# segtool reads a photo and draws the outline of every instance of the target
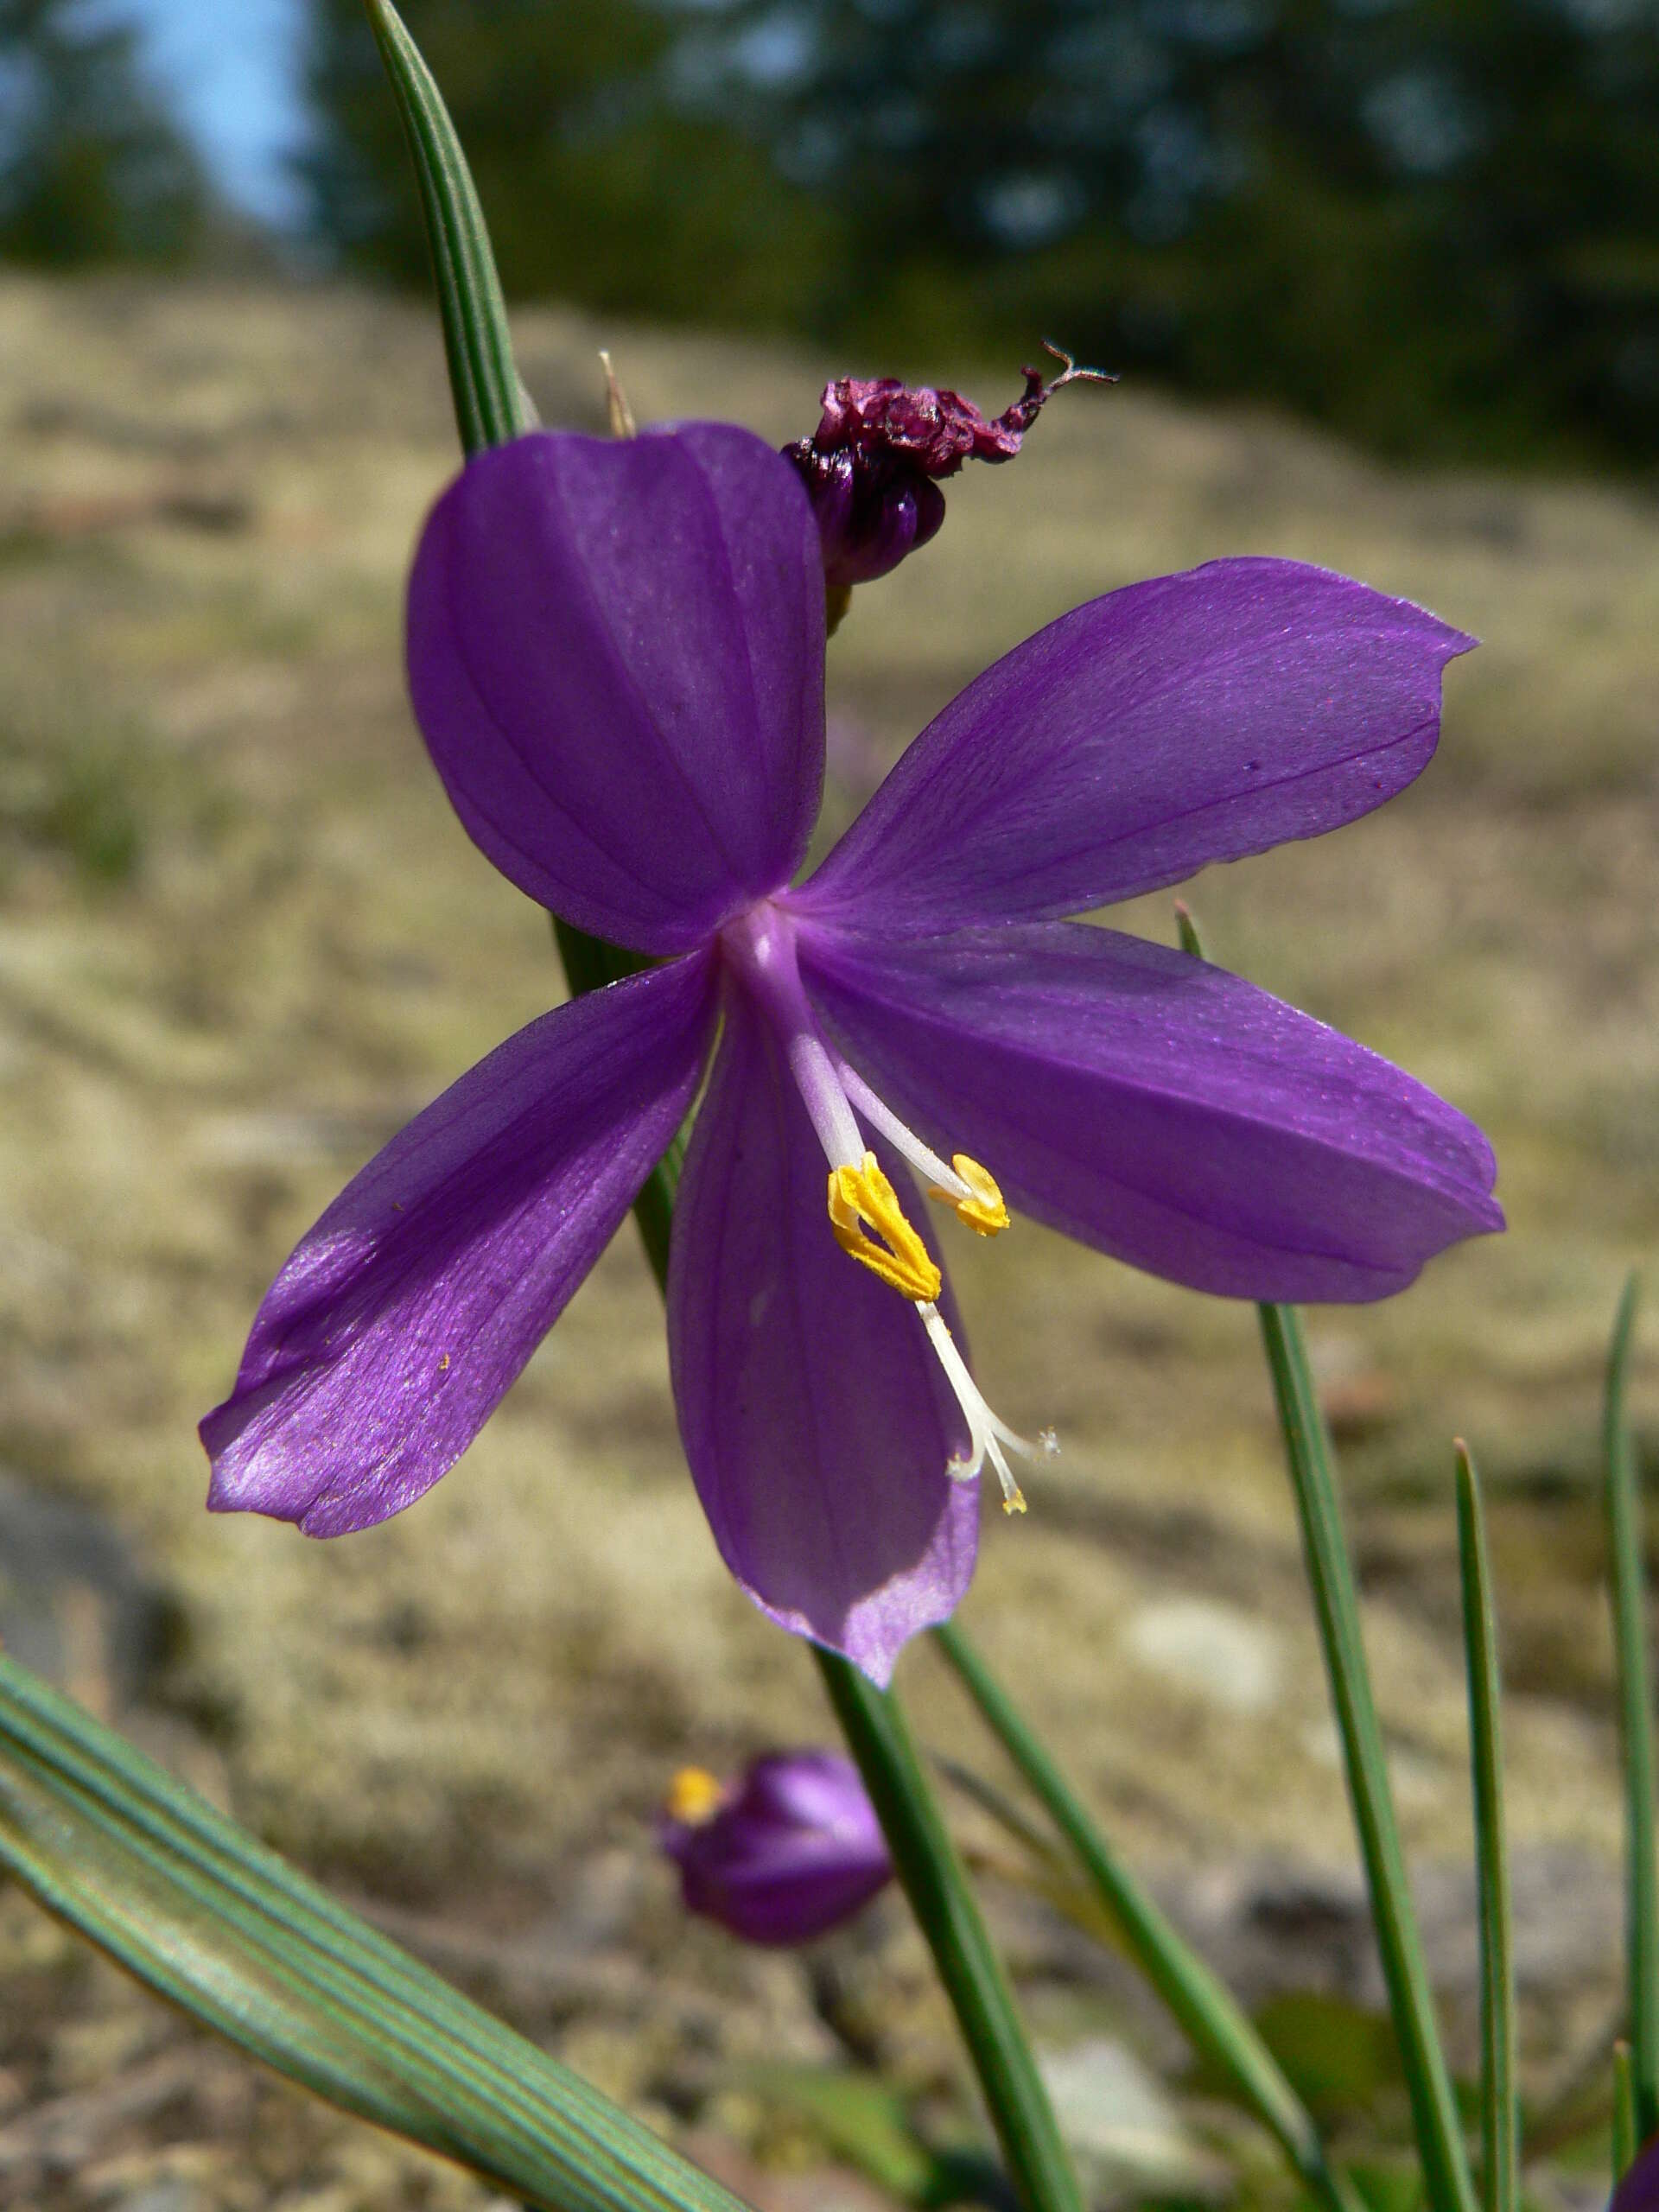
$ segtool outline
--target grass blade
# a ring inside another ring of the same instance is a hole
[[[849,1745],[881,1824],[898,1876],[928,1943],[969,2050],[1016,2193],[1028,2212],[1082,2212],[1082,2198],[1006,1978],[915,1751],[900,1707],[845,1660],[817,1646],[814,1652]]]
[[[1638,1283],[1633,1275],[1624,1287],[1607,1361],[1603,1429],[1605,1491],[1611,1557],[1611,1599],[1625,1800],[1627,1994],[1632,2085],[1637,2141],[1644,2142],[1659,2131],[1659,1868],[1656,1862],[1655,1805],[1656,1774],[1650,1666],[1648,1654],[1643,1517],[1631,1442],[1625,1415],[1626,1383],[1638,1298]]]
[[[457,424],[463,448],[468,455],[515,436],[533,426],[533,417],[514,365],[505,305],[492,248],[470,170],[437,86],[391,0],[365,0],[368,17],[396,97],[416,170],[433,267]]]
[[[1466,1446],[1457,1446],[1457,1501],[1465,1653],[1471,1724],[1471,1751],[1478,1874],[1481,1974],[1483,2173],[1483,2212],[1516,2212],[1518,2199],[1519,2124],[1512,1963],[1511,1902],[1503,1809],[1500,1678],[1496,1641],[1496,1624],[1478,1479]]]
[[[1242,2101],[1274,2136],[1315,2199],[1335,2212],[1345,2212],[1352,2202],[1327,2164],[1313,2120],[1230,1992],[1185,1942],[1115,1853],[1054,1762],[957,1622],[934,1630],[935,1639],[991,1730],[1060,1832],[1122,1936],[1127,1949],[1179,2022],[1193,2048],[1232,2083]]]
[[[1298,1314],[1288,1306],[1262,1305],[1258,1310],[1301,1530],[1306,1566],[1343,1750],[1348,1787],[1370,1896],[1374,1923],[1396,2036],[1399,2040],[1427,2192],[1433,2212],[1474,2212],[1473,2188],[1406,1875],[1376,1712],[1360,1630],[1357,1594],[1344,1535],[1329,1440],[1313,1387]]]
[[[149,1985],[257,2059],[343,2108],[449,2157],[531,2202],[567,2212],[738,2212],[738,2201],[610,2102],[351,1913],[115,1734],[13,1662],[0,1658],[0,1862],[49,1908]]]

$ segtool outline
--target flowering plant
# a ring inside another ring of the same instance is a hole
[[[464,824],[493,861],[556,914],[577,998],[511,1039],[393,1140],[304,1238],[259,1310],[234,1394],[205,1421],[216,1504],[254,1507],[333,1535],[398,1511],[454,1464],[664,1157],[701,1092],[671,1242],[646,1234],[668,1295],[671,1365],[688,1458],[726,1559],[759,1604],[807,1637],[851,1753],[762,1761],[735,1790],[683,1775],[665,1835],[691,1905],[756,1941],[813,1936],[895,1877],[933,1954],[1022,2212],[1082,2212],[1077,2178],[1028,2037],[887,1675],[905,1637],[948,1614],[972,1569],[978,1471],[988,1459],[1012,1507],[1019,1440],[979,1394],[910,1170],[971,1232],[996,1234],[1014,1205],[1173,1281],[1257,1300],[1429,2212],[1475,2212],[1474,2181],[1407,1885],[1329,1447],[1291,1297],[1366,1299],[1402,1287],[1435,1250],[1500,1224],[1484,1139],[1409,1077],[1202,961],[1066,918],[1228,858],[1341,826],[1403,787],[1434,750],[1442,667],[1471,642],[1423,610],[1290,562],[1226,562],[1091,601],[1000,660],[934,720],[832,854],[801,881],[822,775],[824,600],[883,571],[938,525],[937,479],[1023,433],[1039,390],[993,424],[950,395],[852,380],[831,387],[810,466],[725,425],[694,425],[619,444],[531,434],[480,213],[438,94],[388,0],[367,0],[421,175],[467,467],[429,519],[410,587],[410,682],[426,742]],[[559,2212],[740,2212],[727,2191],[10,1659],[0,1656],[0,1864],[154,1986],[293,2078]],[[1064,1860],[1206,2064],[1267,2130],[1320,2212],[1356,2212],[1356,2187],[1259,2032],[1125,1864],[956,1621],[933,1641],[1058,1840],[1011,1821],[1052,1870]],[[1644,2212],[1659,2123],[1659,1889],[1639,1496],[1623,1400],[1635,1304],[1627,1291],[1609,1361],[1605,1443],[1629,1827],[1629,2049],[1614,2074],[1618,2212]],[[1481,2178],[1487,2212],[1517,2212],[1520,2143],[1496,1649],[1478,1485],[1464,1452],[1457,1486],[1481,1910]]]

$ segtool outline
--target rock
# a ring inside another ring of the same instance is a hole
[[[1264,1622],[1236,1607],[1205,1597],[1164,1599],[1142,1606],[1127,1620],[1120,1635],[1126,1651],[1145,1667],[1233,1712],[1255,1715],[1270,1710],[1278,1699],[1284,1675],[1282,1648],[1277,1632]]]
[[[1062,2135],[1099,2189],[1112,2196],[1208,2194],[1212,2184],[1225,2182],[1185,2132],[1166,2093],[1133,2053],[1117,2041],[1096,2036],[1058,2051],[1044,2052],[1039,2063]]]

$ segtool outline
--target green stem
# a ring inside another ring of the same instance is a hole
[[[1382,1744],[1360,1630],[1357,1594],[1344,1535],[1328,1438],[1315,1394],[1298,1316],[1293,1308],[1263,1304],[1258,1309],[1300,1524],[1305,1559],[1344,1755],[1348,1787],[1369,1886],[1377,1943],[1403,2063],[1427,2196],[1434,2212],[1474,2212],[1473,2189],[1405,1872]]]
[[[1519,2126],[1512,1962],[1512,1916],[1503,1803],[1501,1691],[1494,1609],[1478,1479],[1466,1446],[1457,1445],[1457,1499],[1467,1682],[1470,1710],[1472,1791],[1477,1850],[1481,1973],[1483,2170],[1483,2212],[1516,2212],[1519,2192]]]
[[[1659,1872],[1656,1865],[1655,1802],[1656,1777],[1651,1679],[1647,1643],[1643,1535],[1633,1450],[1625,1415],[1626,1382],[1639,1287],[1632,1275],[1621,1298],[1608,1357],[1603,1429],[1605,1488],[1611,1557],[1612,1607],[1625,1796],[1627,1972],[1631,2075],[1638,2142],[1659,2133]]]
[[[935,1955],[1027,2212],[1081,2212],[1079,2196],[1012,1998],[926,1779],[914,1756],[897,1700],[875,1690],[846,1662],[819,1649],[817,1655],[923,1932]],[[461,148],[435,82],[388,0],[366,3],[409,134],[434,262],[458,429],[467,455],[518,435],[529,423],[488,237]],[[681,1147],[678,1141],[643,1187],[633,1210],[658,1287],[665,1286]],[[556,943],[574,994],[601,987],[643,964],[633,956],[554,918]]]
[[[918,1757],[899,1705],[840,1656],[813,1647],[830,1700],[882,1827],[897,1874],[924,1933],[967,2043],[1015,2190],[1024,2205],[1052,2212],[1082,2212],[1080,2196],[1012,1994]]]
[[[1116,1923],[1138,1965],[1177,2019],[1196,2052],[1230,2082],[1241,2100],[1274,2135],[1313,2196],[1331,2212],[1351,2212],[1355,2201],[1328,2164],[1313,2120],[1231,1993],[1186,1943],[1114,1852],[1056,1764],[957,1621],[935,1630],[935,1639],[990,1729],[1062,1834],[1098,1897]]]

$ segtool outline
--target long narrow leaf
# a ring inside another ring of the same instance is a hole
[[[1621,1297],[1608,1357],[1603,1427],[1605,1489],[1611,1558],[1611,1594],[1625,1798],[1627,1982],[1631,2069],[1637,2139],[1644,2142],[1659,2130],[1659,1867],[1656,1862],[1655,1803],[1656,1774],[1651,1676],[1647,1641],[1643,1518],[1625,1408],[1626,1383],[1639,1287],[1632,1275]]]
[[[937,1642],[995,1736],[1059,1830],[1122,1936],[1125,1947],[1179,2022],[1196,2051],[1231,2082],[1241,2100],[1274,2135],[1317,2201],[1337,2212],[1344,2212],[1352,2201],[1326,2162],[1314,2122],[1262,2039],[1226,1986],[1186,1943],[1116,1853],[959,1624],[953,1622],[934,1631]]]
[[[594,2090],[384,1937],[124,1741],[16,1663],[0,1658],[0,1862],[52,1910],[143,1980],[251,2054],[343,2108],[443,2153],[531,2202],[566,2212],[736,2212],[739,2202]]]
[[[415,166],[433,266],[457,423],[463,448],[468,454],[510,439],[531,426],[533,419],[514,365],[504,302],[488,235],[469,168],[436,85],[391,0],[366,0],[368,17],[396,97]]]
[[[1350,1796],[1367,1878],[1378,1946],[1404,2069],[1427,2191],[1435,2212],[1473,2212],[1473,2189],[1404,1866],[1377,1715],[1361,1636],[1357,1593],[1343,1530],[1329,1441],[1313,1386],[1299,1318],[1293,1307],[1262,1305],[1258,1310],[1302,1534],[1305,1560],[1343,1751]]]
[[[1465,1655],[1471,1723],[1471,1752],[1477,1859],[1481,1970],[1483,2171],[1483,2212],[1516,2212],[1518,2201],[1519,2124],[1512,1963],[1511,1898],[1503,1809],[1501,1693],[1494,1610],[1478,1479],[1467,1447],[1457,1446],[1457,1497]]]

